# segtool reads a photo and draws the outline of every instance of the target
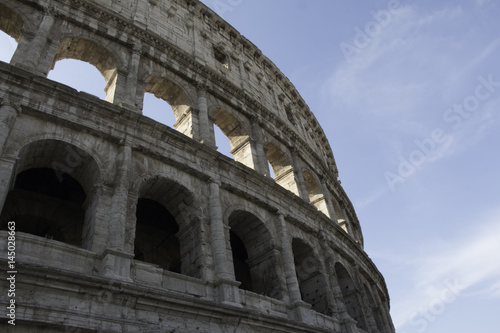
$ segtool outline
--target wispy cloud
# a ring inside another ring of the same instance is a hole
[[[500,252],[500,211],[495,211],[474,222],[477,227],[475,232],[450,242],[435,242],[426,244],[421,257],[413,261],[411,265],[414,270],[414,293],[408,294],[406,298],[398,304],[393,304],[393,319],[397,327],[403,327],[410,324],[418,314],[424,312],[442,299],[444,294],[450,289],[450,285],[454,286],[455,297],[459,297],[459,293],[473,287],[481,291],[483,295],[487,292],[489,297],[500,297],[500,283],[496,282],[500,277],[500,262],[497,257]]]
[[[405,6],[400,8],[389,25],[378,35],[371,39],[370,45],[363,49],[349,61],[340,63],[332,75],[326,86],[325,90],[336,103],[347,105],[356,105],[358,109],[380,115],[404,114],[415,110],[426,95],[438,89],[437,85],[450,82],[448,77],[453,75],[455,68],[462,68],[452,62],[454,57],[449,54],[442,54],[442,45],[450,42],[447,35],[440,35],[436,33],[441,25],[445,25],[452,21],[458,21],[464,12],[460,7],[448,8],[421,16],[413,6]],[[421,75],[424,70],[426,75]],[[408,68],[409,65],[416,68]],[[405,73],[404,77],[399,73]]]

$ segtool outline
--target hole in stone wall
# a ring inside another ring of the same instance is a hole
[[[17,47],[17,43],[16,40],[4,32],[0,30],[0,61],[2,61],[8,63],[10,62],[15,51]]]
[[[270,175],[270,178],[275,179],[275,176],[273,168],[270,162],[268,161],[267,163]]]
[[[221,64],[225,69],[229,68],[229,64],[227,55],[218,49],[216,48],[214,48],[214,54],[215,60]]]
[[[230,142],[228,138],[222,131],[218,126],[214,125],[214,131],[217,149],[220,153],[232,159],[234,159],[233,155],[231,153],[231,147]]]
[[[174,113],[171,106],[164,100],[160,98],[155,97],[153,93],[145,93],[144,97],[143,106],[143,115],[144,115],[156,121],[166,125],[173,128],[173,125],[176,121]]]
[[[83,91],[103,99],[106,97],[105,86],[106,88],[106,83],[102,75],[96,67],[86,62],[73,59],[63,59],[56,62],[54,69],[49,72],[48,77],[50,79],[69,86],[79,91]]]
[[[179,227],[171,213],[163,206],[154,200],[141,198],[138,202],[136,212],[136,233],[134,251],[135,259],[146,262],[158,265],[159,267],[172,272],[181,273],[180,243],[175,234],[179,231]]]
[[[9,192],[0,219],[1,229],[5,229],[8,221],[16,221],[16,230],[78,246],[82,244],[82,232],[85,216],[85,210],[83,206],[86,199],[86,194],[78,181],[66,174],[57,174],[52,168],[34,168],[22,172],[17,176],[13,190]]]
[[[241,282],[240,288],[246,290],[253,291],[253,287],[250,270],[250,267],[248,263],[248,254],[245,246],[242,240],[232,231],[230,231],[230,241],[232,252],[235,275],[236,280]]]

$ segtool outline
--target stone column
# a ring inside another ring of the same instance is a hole
[[[299,285],[296,273],[293,252],[290,238],[287,231],[286,222],[282,213],[279,213],[279,226],[281,246],[282,256],[286,281],[290,300],[293,304],[297,302],[301,301],[301,297]]]
[[[209,180],[209,210],[211,243],[214,267],[215,283],[218,294],[218,298],[221,303],[240,304],[240,300],[238,287],[240,283],[235,280],[234,270],[231,266],[230,258],[226,244],[226,228],[223,221],[220,197],[220,184],[213,180]]]
[[[280,236],[282,257],[286,282],[290,301],[290,305],[294,311],[295,318],[291,319],[306,323],[311,323],[312,319],[310,313],[311,305],[303,301],[302,301],[299,284],[297,276],[291,240],[288,234],[286,223],[283,213],[278,213],[279,221],[279,230]]]
[[[345,206],[343,202],[340,202],[340,205],[342,210],[342,214],[344,217],[348,234],[355,238],[355,236],[353,233],[353,232],[350,220],[349,219]]]
[[[137,85],[139,68],[141,57],[142,45],[140,41],[135,41],[132,52],[130,56],[126,81],[123,104],[123,106],[132,108],[138,112],[137,93]]]
[[[30,48],[30,44],[34,38],[35,37],[35,33],[28,31],[24,29],[21,29],[21,36],[18,42],[17,48],[16,49],[11,59],[10,64],[21,67],[24,65],[24,60],[27,53]]]
[[[44,48],[47,42],[52,28],[55,21],[55,13],[51,10],[47,10],[34,37],[31,42],[24,57],[23,65],[31,69],[35,69],[36,70]]]
[[[294,171],[297,185],[299,192],[299,196],[304,200],[310,203],[309,194],[307,190],[304,177],[302,172],[301,171],[298,154],[297,150],[293,147],[290,149],[292,156],[293,167]]]
[[[198,101],[199,133],[199,138],[201,142],[210,146],[214,147],[216,146],[215,137],[211,133],[210,129],[210,125],[208,113],[208,105],[206,95],[206,89],[200,85],[198,88]]]
[[[17,118],[18,111],[19,107],[14,107],[12,103],[6,98],[2,101],[2,105],[0,108],[0,156],[2,156],[5,146],[7,140],[14,125]]]
[[[14,156],[4,156],[0,158],[0,213],[2,212],[5,201],[8,193],[10,189],[10,186],[13,180],[14,172],[14,168],[16,164],[17,160]]]
[[[324,198],[330,218],[336,223],[338,223],[337,215],[333,206],[330,193],[326,184],[325,178],[322,176],[320,176],[320,181],[323,194]]]
[[[127,94],[126,90],[128,71],[118,68],[108,81],[106,86],[104,90],[106,94],[105,99],[108,102],[117,105],[123,105],[124,101],[128,98],[126,95]]]
[[[126,280],[130,280],[130,267],[133,253],[127,253],[124,248],[125,242],[129,180],[129,173],[131,161],[132,150],[130,145],[125,144],[120,148],[117,165],[117,175],[115,178],[115,186],[113,196],[111,203],[111,213],[108,218],[108,239],[106,248],[101,256],[102,260],[101,267],[102,276]]]
[[[251,127],[253,142],[255,149],[255,155],[256,161],[254,161],[255,169],[258,173],[267,176],[265,177],[270,177],[270,173],[269,168],[267,161],[267,157],[264,146],[264,141],[260,124],[261,122],[258,116],[252,116],[250,119]]]
[[[338,304],[335,293],[334,294],[333,289],[336,285],[332,283],[333,279],[330,277],[336,273],[334,273],[335,269],[335,259],[332,253],[333,253],[332,249],[328,245],[329,241],[327,238],[323,228],[320,228],[318,235],[319,241],[321,248],[325,261],[325,278],[327,282],[328,289],[327,290],[327,296],[328,304],[329,308],[332,313],[339,313],[339,309]]]

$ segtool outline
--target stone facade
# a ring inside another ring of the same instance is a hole
[[[333,155],[322,128],[292,84],[260,50],[198,0],[0,0],[0,29],[17,40],[18,46],[9,64],[0,63],[0,260],[3,271],[7,271],[7,222],[16,221],[16,327],[0,319],[1,332],[395,332],[389,313],[389,298],[384,279],[364,251],[362,232],[353,207],[340,184]],[[95,66],[107,81],[105,101],[46,78],[58,59],[75,58]],[[144,92],[151,93],[169,103],[176,117],[175,130],[142,115]],[[230,141],[234,160],[217,153],[213,126],[218,126]],[[9,300],[5,292],[0,294],[3,309]],[[8,284],[3,277],[0,284],[5,291]]]

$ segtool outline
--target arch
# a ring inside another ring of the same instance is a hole
[[[15,220],[19,230],[39,236],[43,236],[89,249],[92,242],[97,196],[93,185],[100,181],[100,170],[95,160],[85,151],[71,144],[62,141],[46,139],[32,142],[24,146],[18,153],[19,159],[16,165],[16,172],[13,176],[12,187],[7,196],[0,220],[2,226],[10,220]]]
[[[173,126],[180,132],[192,138],[194,137],[194,135],[192,107],[194,103],[184,89],[179,85],[164,77],[154,75],[147,78],[146,83],[145,92],[153,94],[157,98],[163,100],[169,104],[173,111],[176,120]]]
[[[337,215],[337,221],[340,226],[346,233],[350,233],[350,226],[348,225],[348,221],[346,220],[344,211],[341,207],[339,203],[335,198],[333,195],[330,195],[333,208]]]
[[[104,89],[106,93],[105,101],[113,102],[118,75],[118,58],[115,56],[108,50],[97,43],[88,39],[76,37],[67,37],[62,40],[54,57],[51,66],[51,71],[57,62],[58,61],[64,59],[74,59],[86,62],[96,67],[104,78],[106,85]]]
[[[214,120],[214,125],[220,128],[220,129],[228,139],[231,147],[231,153],[236,161],[241,163],[253,169],[255,168],[253,152],[252,146],[250,142],[249,130],[246,129],[242,122],[234,115],[230,112],[217,106],[212,113],[212,117]]]
[[[321,264],[317,256],[314,252],[312,247],[304,241],[295,237],[292,241],[292,249],[294,257],[296,272],[302,299],[305,302],[311,304],[313,310],[323,314],[329,315],[330,311],[327,296],[327,285]]]
[[[14,38],[18,43],[22,35],[22,31],[24,24],[23,20],[20,15],[16,12],[4,4],[0,4],[0,29],[13,38]]]
[[[342,293],[344,303],[348,313],[353,319],[357,321],[357,326],[363,330],[367,331],[367,325],[366,321],[361,305],[359,298],[358,292],[350,275],[346,268],[340,263],[335,263],[335,269],[340,289]]]
[[[17,48],[17,44],[21,38],[24,25],[23,19],[15,12],[8,7],[3,4],[0,4],[0,38],[1,42],[0,49],[0,59],[8,63],[10,62]]]
[[[277,145],[273,143],[268,141],[265,145],[265,149],[267,158],[271,166],[274,176],[276,183],[297,195],[299,195],[297,184],[295,180],[294,172],[292,164],[291,158],[280,149]]]
[[[230,228],[230,241],[236,280],[241,282],[240,288],[260,294],[278,299],[282,298],[283,294],[278,274],[273,242],[271,234],[262,221],[253,214],[243,210],[235,210],[228,216],[228,224]]]
[[[369,287],[365,284],[363,284],[366,297],[367,297],[369,307],[373,316],[375,326],[378,331],[381,332],[384,330],[384,323],[383,318],[380,307],[377,305],[371,292]]]
[[[323,192],[319,182],[311,171],[306,170],[303,171],[303,175],[310,202],[320,211],[329,216],[327,207]]]
[[[198,219],[194,212],[197,206],[193,195],[187,188],[172,180],[160,176],[156,176],[145,181],[140,187],[136,209],[136,221],[134,247],[135,259],[155,264],[166,270],[195,277],[198,273],[198,266],[195,262],[196,258],[192,254],[197,242],[194,240],[190,241],[190,237],[194,237],[191,232],[193,225]]]

